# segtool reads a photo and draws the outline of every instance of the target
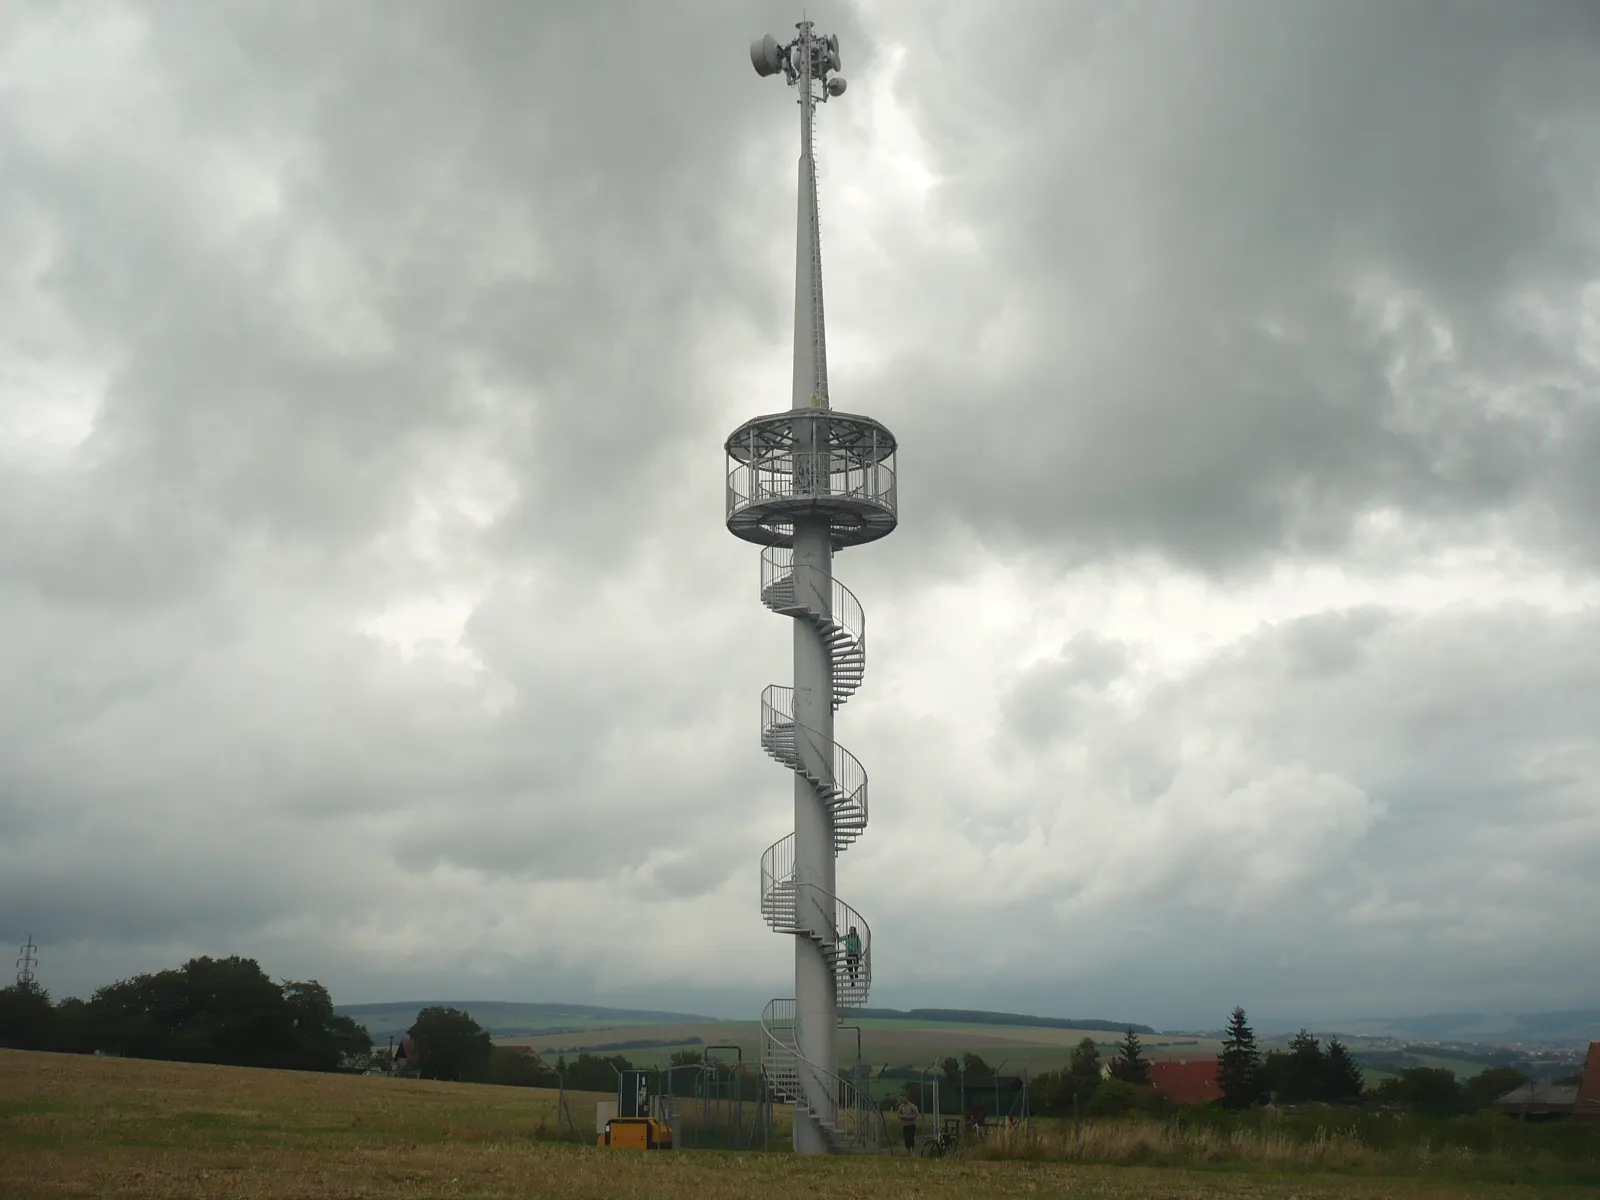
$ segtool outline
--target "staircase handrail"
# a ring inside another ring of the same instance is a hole
[[[840,793],[841,799],[835,802],[835,807],[847,804],[859,809],[863,825],[867,815],[868,781],[867,772],[857,757],[837,742],[794,719],[794,687],[787,685],[771,684],[762,691],[762,720],[761,731],[764,742],[768,733],[780,724],[788,724],[794,729],[798,748],[798,739],[803,733],[817,758],[829,765],[832,774],[821,782]]]
[[[838,1129],[831,1131],[831,1137],[849,1146],[861,1140],[859,1113],[873,1108],[869,1093],[835,1070],[828,1070],[799,1053],[797,1040],[792,1035],[795,1023],[795,1001],[792,997],[769,1000],[763,1010],[761,1021],[763,1040],[763,1068],[773,1080],[781,1080],[782,1073],[770,1069],[767,1062],[769,1045],[776,1047],[795,1062],[797,1077],[802,1067],[831,1090],[836,1099],[836,1113],[841,1117],[848,1111],[856,1118],[849,1135]],[[797,1108],[805,1108],[803,1081],[797,1080],[797,1093],[793,1101]],[[787,1026],[791,1035],[787,1040],[776,1031],[779,1025]],[[787,1090],[779,1083],[776,1089],[780,1092]],[[786,1011],[787,1015],[780,1017],[779,1011]]]
[[[854,907],[837,895],[816,884],[800,884],[794,877],[793,835],[792,831],[767,848],[761,859],[761,902],[764,911],[769,898],[785,887],[796,893],[795,909],[797,926],[804,929],[817,929],[800,919],[800,895],[809,892],[808,900],[819,910],[822,917],[821,927],[824,934],[831,932],[832,936],[822,936],[820,940],[839,947],[838,953],[843,953],[844,940],[852,926],[856,927],[861,941],[860,970],[864,978],[871,979],[871,926]],[[832,921],[828,921],[828,909],[832,907]]]
[[[817,615],[828,618],[845,630],[855,642],[865,647],[865,616],[863,606],[852,591],[829,573],[830,591],[830,606],[825,612],[807,604],[806,608]],[[789,547],[767,547],[761,551],[761,594],[764,601],[770,590],[786,576],[794,576],[797,604],[801,596],[800,586],[802,578],[810,578],[821,572],[809,563],[796,568],[793,562],[793,549]]]

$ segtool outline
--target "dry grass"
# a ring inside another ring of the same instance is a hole
[[[1580,1128],[1504,1124],[1464,1122],[1404,1123],[1380,1117],[1334,1127],[1268,1120],[1260,1123],[1161,1121],[1132,1118],[1075,1123],[1052,1119],[1035,1119],[1031,1126],[995,1127],[968,1142],[963,1155],[974,1160],[1041,1161],[1312,1173],[1338,1172],[1377,1176],[1463,1181],[1552,1185],[1558,1182],[1591,1187],[1600,1183],[1600,1146]]]
[[[0,1195],[34,1198],[70,1196],[183,1197],[561,1197],[573,1200],[729,1200],[807,1196],[856,1200],[953,1200],[957,1197],[1090,1197],[1167,1200],[1246,1197],[1433,1198],[1594,1197],[1588,1189],[1532,1189],[1401,1180],[1216,1173],[1066,1163],[799,1159],[787,1154],[674,1153],[653,1155],[536,1142],[532,1129],[554,1117],[554,1094],[529,1090],[0,1051]],[[592,1101],[576,1106],[579,1122],[593,1115]]]
[[[968,1157],[995,1159],[1047,1159],[1106,1163],[1175,1162],[1198,1164],[1238,1163],[1280,1171],[1377,1170],[1399,1167],[1414,1169],[1441,1165],[1438,1152],[1418,1145],[1406,1153],[1416,1161],[1397,1163],[1393,1153],[1374,1150],[1351,1133],[1320,1134],[1309,1141],[1273,1130],[1181,1126],[1139,1119],[1081,1123],[1035,1121],[1031,1127],[994,1127],[968,1150]],[[1466,1162],[1471,1153],[1460,1152]]]

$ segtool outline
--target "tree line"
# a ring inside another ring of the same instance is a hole
[[[46,989],[32,981],[0,989],[0,1047],[319,1071],[395,1067],[387,1052],[375,1052],[367,1029],[334,1011],[329,993],[317,980],[273,982],[254,959],[195,957],[176,969],[135,976],[97,989],[87,1001],[71,997],[55,1004]],[[1367,1090],[1360,1064],[1336,1036],[1323,1043],[1302,1029],[1284,1050],[1261,1051],[1242,1007],[1232,1010],[1216,1071],[1221,1107],[1239,1110],[1264,1105],[1377,1103],[1442,1117],[1482,1109],[1529,1078],[1510,1067],[1491,1067],[1462,1082],[1449,1070],[1411,1066]],[[584,1052],[551,1064],[529,1051],[493,1045],[490,1033],[463,1011],[439,1005],[422,1009],[409,1031],[413,1049],[405,1071],[428,1078],[609,1093],[632,1064],[621,1054],[603,1056]],[[1128,1027],[1110,1059],[1103,1063],[1097,1043],[1087,1036],[1074,1047],[1067,1065],[1028,1080],[1029,1108],[1043,1115],[1109,1116],[1132,1111],[1166,1115],[1177,1107],[1150,1087],[1150,1068],[1136,1027]],[[700,1050],[675,1051],[666,1068],[648,1067],[651,1091],[693,1095],[703,1068],[725,1079],[734,1068],[723,1063],[707,1067]],[[993,1072],[978,1054],[942,1062],[946,1091],[991,1080]]]
[[[329,992],[316,980],[274,982],[253,959],[196,957],[177,968],[137,976],[97,989],[88,1000],[68,997],[57,1004],[36,980],[0,989],[0,1047],[255,1067],[321,1071],[398,1069],[393,1047],[375,1050],[367,1028],[334,1010]],[[620,1072],[634,1069],[627,1057],[583,1053],[548,1064],[537,1054],[493,1044],[490,1033],[467,1013],[448,1006],[423,1007],[409,1030],[411,1054],[400,1070],[423,1078],[532,1087],[565,1087],[584,1091],[613,1092]],[[692,1094],[694,1070],[665,1072],[652,1067],[651,1089]],[[670,1066],[688,1068],[701,1064],[701,1052],[683,1049],[673,1054]]]
[[[1219,1063],[1218,1080],[1224,1105],[1240,1109],[1268,1103],[1279,1104],[1323,1103],[1347,1105],[1365,1103],[1413,1110],[1430,1116],[1446,1117],[1485,1109],[1499,1097],[1530,1080],[1524,1073],[1506,1066],[1491,1066],[1464,1081],[1444,1068],[1408,1067],[1367,1089],[1359,1063],[1335,1037],[1324,1047],[1303,1028],[1290,1042],[1288,1052],[1270,1051],[1262,1056],[1244,1010],[1237,1007],[1231,1013]]]
[[[334,1011],[329,993],[317,980],[274,982],[253,959],[196,957],[173,969],[139,975],[97,989],[87,1001],[71,997],[54,1004],[48,991],[34,980],[0,989],[0,1046],[17,1049],[110,1054],[131,1057],[317,1071],[334,1071],[371,1052],[371,1039],[364,1027]]]
[[[924,1008],[907,1010],[867,1007],[856,1011],[857,1017],[873,1019],[914,1020],[928,1022],[947,1022],[991,1025],[1078,1029],[1097,1031],[1116,1032],[1131,1028],[1140,1033],[1155,1035],[1155,1029],[1145,1025],[1128,1025],[1108,1020],[1082,1018],[1057,1018],[980,1010]]]
[[[1099,1045],[1090,1037],[1084,1037],[1074,1046],[1067,1064],[1057,1071],[1042,1073],[1029,1080],[1029,1109],[1042,1115],[1112,1116],[1136,1110],[1158,1115],[1176,1107],[1170,1100],[1150,1089],[1150,1067],[1136,1028],[1128,1027],[1110,1060],[1102,1060]]]
[[[635,1068],[623,1054],[601,1055],[580,1051],[572,1060],[561,1054],[552,1065],[534,1052],[514,1047],[493,1045],[490,1033],[466,1012],[447,1006],[425,1007],[408,1030],[413,1058],[403,1069],[422,1078],[546,1088],[565,1086],[568,1090],[603,1093],[616,1091],[621,1073]],[[684,1049],[673,1052],[666,1067],[645,1067],[651,1094],[693,1095],[702,1071],[709,1070],[724,1081],[734,1068],[724,1063],[706,1064],[702,1050]],[[757,1082],[752,1072],[749,1084],[753,1089]]]
[[[1237,1110],[1267,1105],[1290,1106],[1307,1104],[1392,1106],[1441,1117],[1477,1111],[1529,1079],[1519,1071],[1506,1067],[1490,1067],[1464,1082],[1447,1069],[1410,1067],[1368,1089],[1360,1062],[1336,1036],[1324,1043],[1303,1028],[1290,1040],[1287,1049],[1262,1052],[1242,1007],[1231,1012],[1217,1067],[1218,1105]],[[1087,1036],[1074,1047],[1068,1064],[1059,1071],[1045,1073],[1030,1081],[1030,1108],[1042,1114],[1112,1115],[1137,1110],[1155,1115],[1169,1113],[1177,1106],[1151,1089],[1149,1067],[1136,1032],[1130,1028],[1104,1068],[1097,1044]]]
[[[1268,1103],[1297,1104],[1312,1102],[1347,1104],[1360,1102],[1366,1089],[1361,1066],[1336,1036],[1324,1047],[1304,1028],[1292,1037],[1287,1051],[1268,1051],[1263,1057],[1243,1009],[1236,1007],[1231,1014],[1218,1063],[1218,1083],[1224,1106],[1239,1108]]]

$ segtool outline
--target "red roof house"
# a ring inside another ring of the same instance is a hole
[[[1154,1089],[1180,1105],[1202,1104],[1221,1099],[1222,1095],[1217,1079],[1218,1061],[1214,1058],[1198,1059],[1152,1059],[1149,1063],[1150,1082]]]
[[[1591,1042],[1589,1045],[1573,1111],[1574,1117],[1600,1120],[1600,1042]]]

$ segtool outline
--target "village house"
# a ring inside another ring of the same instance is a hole
[[[1153,1059],[1149,1064],[1150,1083],[1155,1090],[1180,1105],[1204,1104],[1222,1099],[1222,1094],[1218,1081],[1218,1059],[1212,1058]]]

